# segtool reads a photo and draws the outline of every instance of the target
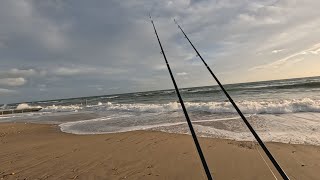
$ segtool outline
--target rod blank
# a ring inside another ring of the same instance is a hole
[[[184,102],[181,96],[177,85],[172,72],[169,64],[162,46],[158,35],[153,21],[151,15],[150,18],[152,24],[158,41],[161,51],[161,53],[163,56],[172,81],[178,97],[186,119],[188,125],[193,139],[198,152],[200,158],[204,169],[208,180],[212,180],[213,179],[211,175],[210,171],[208,167],[204,156],[199,143],[195,132],[188,114],[184,104]]]

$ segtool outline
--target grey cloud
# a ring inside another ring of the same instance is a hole
[[[150,23],[147,14],[151,12],[172,69],[175,74],[183,72],[188,73],[189,80],[182,76],[176,76],[180,87],[211,85],[212,80],[191,48],[171,19],[176,18],[212,68],[226,83],[283,78],[289,76],[303,76],[306,69],[320,65],[315,59],[319,53],[319,49],[313,49],[306,54],[287,60],[285,64],[299,64],[301,70],[293,68],[295,73],[288,66],[284,73],[274,73],[270,74],[266,71],[252,73],[249,69],[274,63],[298,52],[302,52],[320,41],[318,37],[320,23],[319,19],[320,13],[320,2],[311,0],[301,1],[282,0],[278,1],[272,0],[260,1],[256,0],[248,1],[220,0],[212,1],[176,0],[178,1],[130,0],[119,1],[115,0],[95,0],[91,1],[81,0],[74,1],[54,0],[26,0],[22,1],[2,0],[0,4],[0,79],[13,78],[23,78],[27,82],[22,85],[10,87],[21,94],[14,97],[1,98],[2,102],[9,102],[71,97],[139,91],[172,88],[170,80]],[[271,51],[286,49],[276,54]],[[272,71],[285,71],[279,67]],[[233,75],[241,72],[241,76]]]
[[[92,67],[84,67],[78,66],[76,67],[59,67],[48,70],[48,73],[51,74],[59,76],[66,76],[85,75],[97,75],[110,74],[114,74],[125,73],[125,70],[113,68],[109,68],[103,67],[104,68]]]
[[[19,69],[13,68],[15,69],[11,69],[7,71],[0,71],[0,79],[3,78],[11,78],[24,77],[28,77],[36,75],[37,74],[42,72],[37,72],[37,70],[33,69]]]
[[[0,95],[5,96],[12,95],[18,93],[14,90],[7,89],[1,88],[0,88]]]

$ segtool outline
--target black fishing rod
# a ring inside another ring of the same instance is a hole
[[[255,138],[264,151],[277,170],[284,180],[289,180],[289,178],[272,155],[261,139],[251,125],[243,114],[238,107],[231,97],[220,82],[211,69],[207,64],[195,47],[190,40],[176,20],[174,18],[174,21],[177,25],[178,27],[184,35],[185,37],[189,42],[192,47],[200,58],[211,74],[220,87],[240,116]]]
[[[164,58],[168,70],[178,97],[186,119],[193,139],[199,155],[204,169],[208,180],[212,180],[213,179],[212,177],[209,169],[202,151],[199,143],[197,137],[190,119],[184,104],[184,102],[180,94],[178,87],[176,83],[173,75],[169,64],[166,57],[165,53],[162,46],[158,35],[153,21],[151,16],[150,15],[150,19],[154,29],[158,42],[160,46],[161,52]]]

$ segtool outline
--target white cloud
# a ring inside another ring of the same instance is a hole
[[[79,66],[73,66],[71,67],[59,67],[48,70],[49,73],[54,75],[61,76],[67,76],[86,75],[91,75],[108,74],[114,74],[123,73],[126,71],[119,69],[115,68],[97,67]]]
[[[5,86],[21,86],[27,83],[27,80],[21,77],[17,78],[8,78],[0,79],[0,85]]]
[[[15,68],[5,71],[0,71],[0,79],[5,78],[16,78],[21,77],[25,78],[27,77],[42,76],[46,74],[46,71],[42,70],[30,69],[22,69]]]
[[[271,52],[274,54],[276,54],[281,52],[285,50],[286,49],[276,49]]]
[[[259,19],[256,17],[251,15],[245,14],[240,14],[238,17],[241,22],[243,23],[250,24],[252,26],[269,25],[277,24],[281,23],[281,20],[270,18],[272,17],[264,17]]]
[[[34,78],[45,77],[46,73],[46,71],[42,70],[38,70],[30,68],[31,69],[22,69],[15,68],[5,71],[0,71],[0,86],[22,86],[26,84],[27,84],[29,78]]]
[[[58,67],[60,68],[53,69],[51,72],[56,75],[67,76],[74,75],[85,74],[89,73],[93,71],[93,69],[83,68],[72,68],[62,67]]]
[[[16,94],[17,92],[18,91],[8,89],[0,88],[0,95],[5,95],[3,96],[8,95]]]
[[[248,70],[251,71],[263,69],[273,69],[278,68],[282,66],[287,63],[293,63],[289,61],[291,61],[296,62],[294,63],[302,61],[304,59],[303,55],[304,56],[309,54],[314,55],[318,53],[313,53],[318,51],[320,47],[320,43],[317,43],[311,47],[296,53],[292,54],[281,59],[273,62],[271,63],[266,64],[253,67]]]
[[[153,66],[153,69],[159,71],[166,70],[167,68],[167,66],[163,64],[160,65],[160,64]]]
[[[185,76],[189,74],[185,72],[178,72],[180,73],[175,73],[179,76]]]

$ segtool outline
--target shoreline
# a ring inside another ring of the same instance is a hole
[[[0,123],[0,143],[1,147],[0,154],[0,179],[34,179],[38,178],[45,179],[142,179],[205,179],[205,175],[191,136],[187,135],[152,131],[135,131],[119,133],[88,135],[76,135],[62,132],[58,125],[23,123]],[[274,178],[259,154],[257,148],[264,157],[275,174],[279,177],[260,147],[251,142],[199,137],[199,141],[214,179],[270,179]],[[284,144],[271,142],[266,144],[275,157],[291,179],[315,179],[320,176],[320,147],[311,145]]]

